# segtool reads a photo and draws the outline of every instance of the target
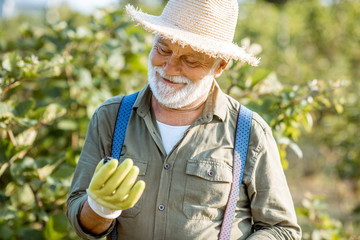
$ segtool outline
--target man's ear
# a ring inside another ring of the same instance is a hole
[[[229,61],[230,60],[226,60],[222,59],[221,61],[214,72],[214,78],[216,78],[220,76],[225,69]]]

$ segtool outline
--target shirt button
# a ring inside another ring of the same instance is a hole
[[[215,173],[213,172],[215,171],[209,170],[208,172],[208,176],[213,177]]]
[[[165,209],[165,206],[163,205],[159,205],[158,208],[161,212],[162,211]]]
[[[166,169],[166,170],[170,168],[170,164],[169,163],[165,163],[164,165],[164,169]]]

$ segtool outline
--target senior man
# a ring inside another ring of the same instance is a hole
[[[131,4],[126,7],[128,15],[146,30],[155,34],[154,43],[148,61],[148,84],[139,93],[133,106],[119,160],[102,158],[111,155],[112,140],[118,111],[123,95],[109,99],[96,110],[90,122],[84,146],[74,176],[67,203],[67,216],[79,237],[90,239],[109,237],[116,230],[116,239],[218,239],[231,189],[234,157],[234,143],[238,112],[241,106],[238,102],[222,92],[215,80],[224,70],[229,60],[241,61],[256,66],[259,61],[232,42],[237,21],[238,5],[236,0],[170,0],[160,16],[153,16],[137,11]],[[301,239],[301,231],[297,221],[292,200],[280,162],[277,146],[269,127],[260,116],[254,113],[252,117],[248,148],[244,173],[236,203],[235,215],[231,225],[231,239]]]

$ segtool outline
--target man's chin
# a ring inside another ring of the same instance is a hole
[[[184,106],[183,105],[183,104],[179,102],[174,102],[172,98],[172,101],[168,100],[168,98],[161,97],[163,98],[160,99],[156,98],[156,95],[155,97],[160,104],[168,108],[173,109],[178,109]]]

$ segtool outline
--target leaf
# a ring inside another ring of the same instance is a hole
[[[46,109],[45,110],[40,118],[40,122],[44,124],[52,124],[52,122],[56,119],[61,117],[66,114],[66,109],[60,105],[56,103],[53,103],[44,108]]]
[[[307,132],[310,132],[313,126],[313,120],[311,115],[308,111],[307,113],[303,113],[302,116],[302,120],[303,120],[302,122],[304,127]]]
[[[12,120],[14,120],[21,125],[28,128],[36,126],[38,122],[37,120],[25,118],[20,118],[14,117],[14,119]]]
[[[266,78],[271,72],[270,70],[262,68],[257,69],[252,75],[250,88],[251,89],[257,84],[262,81],[266,79]]]
[[[27,146],[19,147],[19,146],[15,148],[13,144],[9,141],[6,139],[0,139],[0,163],[4,163],[9,161],[10,159],[14,158],[18,154],[19,154],[23,151],[29,147]]]
[[[44,234],[46,239],[51,240],[56,240],[61,239],[66,236],[67,236],[68,233],[67,232],[68,221],[65,215],[61,213],[56,213],[49,218],[49,222],[46,224]]]
[[[283,145],[287,146],[294,151],[295,154],[300,158],[304,157],[303,156],[302,150],[300,148],[297,144],[290,139],[286,137],[280,137],[282,138],[278,138],[277,141],[279,145]]]
[[[19,117],[23,117],[24,116],[31,110],[32,110],[35,105],[35,101],[34,99],[30,99],[21,102],[16,105],[15,110],[15,115]]]
[[[39,177],[39,179],[43,181],[54,172],[54,170],[58,167],[65,161],[66,153],[60,153],[52,159],[50,159],[40,158],[36,159],[36,164],[38,168],[37,170]]]
[[[19,57],[16,53],[10,53],[5,56],[5,59],[2,63],[2,65],[3,69],[9,72],[13,72],[17,71],[18,67],[17,66],[17,62],[20,58]]]
[[[289,144],[289,148],[292,149],[297,156],[298,158],[302,159],[303,157],[303,153],[301,149],[300,148],[296,143],[293,142]]]
[[[269,73],[263,81],[259,88],[258,92],[262,94],[273,94],[278,91],[281,91],[284,87],[278,79],[276,73]]]
[[[38,178],[37,166],[36,165],[34,159],[33,159],[29,157],[24,157],[26,158],[17,161],[12,164],[10,168],[10,171],[13,178],[19,185],[22,185],[27,182],[31,180],[31,179]]]
[[[12,229],[8,226],[7,225],[3,225],[1,226],[0,227],[0,233],[1,239],[5,240],[9,240],[12,239],[13,235]]]
[[[58,122],[58,128],[62,130],[68,130],[66,131],[76,130],[78,126],[78,125],[77,121],[70,119],[65,119]]]
[[[336,112],[339,114],[343,113],[344,109],[344,107],[335,100],[334,105]]]
[[[17,208],[21,208],[25,210],[29,210],[34,208],[35,204],[35,198],[33,193],[29,185],[30,184],[23,184],[22,186],[18,186],[16,187],[14,192],[11,196],[11,200],[12,204],[16,206]]]
[[[15,219],[16,217],[16,210],[14,210],[11,206],[10,207],[8,203],[7,205],[4,204],[0,210],[0,219],[4,221],[8,221],[12,219]]]
[[[285,158],[281,158],[281,164],[284,170],[288,169],[289,163]]]
[[[72,155],[73,151],[72,149],[67,151],[69,152],[68,155],[69,155],[66,159],[66,163],[70,165],[71,166],[76,167],[77,164],[79,160],[80,156],[80,154],[78,154],[74,156]]]
[[[91,73],[88,69],[84,68],[82,68],[79,72],[79,83],[81,87],[89,87],[87,88],[91,87],[92,83],[92,78]]]
[[[57,179],[70,179],[71,181],[71,178],[74,172],[75,168],[66,164],[62,164],[53,172],[52,177],[56,178]]]
[[[55,196],[55,192],[57,184],[60,184],[60,182],[57,182],[55,183],[52,178],[47,178],[45,183],[43,184],[38,193],[39,198],[42,200],[43,204],[47,205],[51,204],[52,206],[56,200]],[[48,219],[47,220],[48,222]]]
[[[29,146],[33,144],[36,138],[37,134],[37,130],[34,128],[30,128],[26,130],[19,134],[15,137],[16,141],[19,146]]]
[[[18,231],[18,237],[20,237],[22,239],[29,239],[29,237],[30,235],[32,240],[33,239],[40,240],[45,239],[43,233],[39,230],[34,229],[30,227],[21,227]]]
[[[13,109],[10,105],[5,102],[0,102],[0,118],[5,118],[14,116],[13,112],[12,114]]]
[[[77,38],[79,38],[79,39],[92,37],[92,32],[87,28],[83,26],[81,26],[77,28],[76,31]]]
[[[12,70],[10,60],[11,59],[7,58],[2,62],[2,65],[3,69],[9,72],[11,72],[11,68]]]
[[[2,193],[0,195],[0,206],[4,206],[6,203],[10,198],[10,197]]]
[[[117,72],[124,68],[125,63],[124,58],[121,52],[122,51],[114,51],[110,56],[107,62],[109,66],[112,70]]]

